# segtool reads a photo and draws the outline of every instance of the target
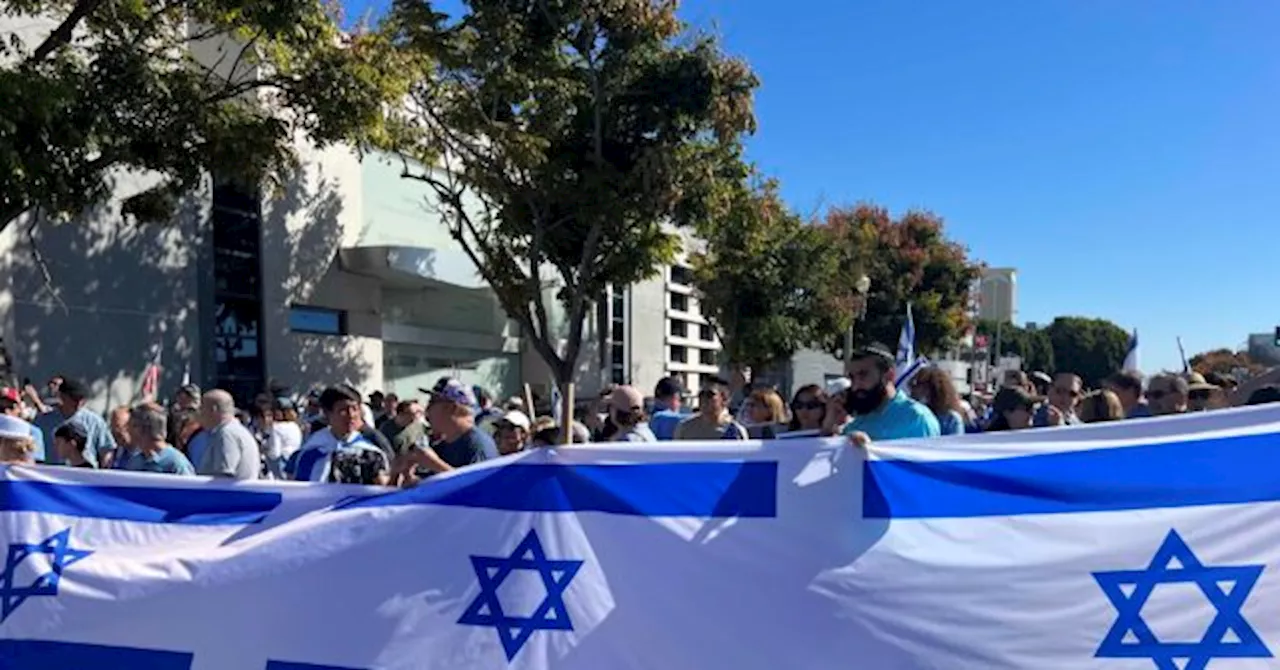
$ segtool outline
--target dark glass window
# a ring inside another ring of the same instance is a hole
[[[688,286],[692,284],[692,272],[691,268],[684,266],[677,265],[671,267],[671,282],[674,284]]]
[[[670,347],[670,360],[674,362],[683,363],[688,362],[688,353],[687,348],[683,346],[674,345]]]
[[[343,335],[347,334],[346,317],[346,312],[339,310],[295,305],[290,308],[289,315],[289,329],[294,332],[328,335]]]
[[[265,386],[265,365],[261,325],[263,309],[262,280],[260,193],[254,188],[215,179],[212,207],[214,330],[215,385],[231,393],[239,404],[248,404]]]
[[[674,337],[687,337],[688,333],[688,323],[677,319],[677,320],[670,320],[670,334]]]
[[[700,324],[699,330],[700,332],[700,339],[705,342],[710,342],[714,340],[713,331],[711,326],[706,324]]]
[[[677,293],[671,293],[670,295],[671,309],[678,311],[688,311],[688,296]]]
[[[717,365],[717,352],[709,349],[703,349],[699,351],[699,360],[700,364],[710,366]]]

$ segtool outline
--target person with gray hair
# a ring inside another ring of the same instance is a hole
[[[172,474],[181,475],[195,475],[195,469],[183,453],[166,442],[168,417],[162,408],[149,403],[136,406],[130,410],[127,428],[131,447],[119,469],[128,471]]]
[[[258,479],[262,468],[259,444],[250,432],[236,417],[236,409],[232,396],[224,390],[214,389],[202,395],[200,409],[200,420],[207,433],[197,470],[199,475],[247,480]]]

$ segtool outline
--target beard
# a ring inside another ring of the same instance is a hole
[[[887,387],[883,384],[879,384],[869,389],[850,389],[846,391],[845,406],[846,412],[852,415],[863,415],[873,412],[883,404],[888,395]]]

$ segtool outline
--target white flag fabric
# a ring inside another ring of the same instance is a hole
[[[1128,371],[1140,371],[1139,347],[1138,332],[1134,329],[1129,340],[1127,347],[1126,354],[1123,360],[1122,369]]]
[[[1280,408],[1264,406],[1176,417],[878,444],[863,453],[839,439],[579,446],[533,451],[461,471],[404,491],[305,483],[229,483],[168,476],[18,466],[0,470],[0,540],[7,546],[0,582],[0,668],[7,670],[135,669],[156,670],[524,669],[813,670],[832,668],[997,670],[1001,669],[1222,670],[1275,667],[1280,627]]]

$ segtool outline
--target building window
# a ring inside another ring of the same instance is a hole
[[[692,272],[691,268],[685,266],[675,265],[670,268],[671,283],[677,285],[688,286],[692,286]]]
[[[699,332],[701,341],[708,342],[714,341],[713,331],[711,326],[707,324],[700,324]]]
[[[683,338],[688,336],[688,323],[681,320],[670,320],[670,334],[674,337],[678,337]]]
[[[676,293],[670,293],[670,301],[671,309],[677,311],[688,311],[689,302],[687,295]]]
[[[261,196],[256,188],[221,180],[215,177],[212,199],[212,262],[214,330],[214,385],[233,394],[238,403],[248,404],[265,386],[265,361],[261,339],[263,332],[261,325],[263,308],[261,254],[262,249]]]
[[[347,315],[346,311],[307,306],[295,305],[289,309],[289,327],[292,332],[325,335],[347,335]]]
[[[670,346],[670,360],[673,362],[684,363],[688,363],[688,352],[686,347],[677,345]]]
[[[627,331],[627,325],[626,294],[624,289],[613,287],[611,291],[610,310],[610,376],[613,384],[623,384],[628,383],[627,374],[627,349],[626,345]]]
[[[710,366],[714,366],[718,364],[716,351],[708,349],[701,349],[699,352],[699,361],[701,365]]]
[[[619,343],[614,343],[611,348],[611,381],[615,384],[623,384],[627,383],[626,374],[626,357],[625,344]]]

